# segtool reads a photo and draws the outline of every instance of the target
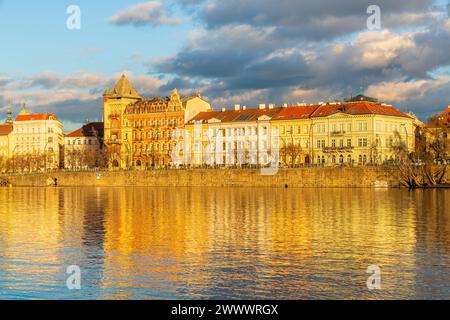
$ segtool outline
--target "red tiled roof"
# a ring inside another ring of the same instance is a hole
[[[450,126],[450,106],[449,106],[441,113],[435,117],[433,117],[433,123],[429,123],[429,126],[443,125],[444,126]]]
[[[5,136],[10,134],[13,130],[13,126],[11,125],[0,125],[0,136]]]
[[[48,114],[37,114],[19,115],[17,116],[16,121],[36,121],[49,120],[50,117],[53,117],[53,120],[58,120],[55,115],[51,113],[46,113]]]
[[[103,137],[104,133],[104,123],[102,122],[96,122],[94,123],[89,123],[78,129],[66,135],[66,137],[94,137],[96,136]]]
[[[299,106],[283,108],[281,112],[276,115],[273,119],[274,120],[281,120],[302,119],[308,118],[320,107],[316,105],[311,105],[313,106]]]
[[[326,117],[338,113],[342,113],[352,115],[365,115],[369,114],[382,115],[402,117],[410,118],[409,116],[397,109],[391,106],[364,101],[362,102],[344,104],[328,105],[323,105],[318,108],[312,115],[312,117]]]
[[[411,118],[409,116],[394,107],[374,102],[363,101],[341,104],[328,104],[320,105],[298,106],[281,108],[267,109],[251,109],[234,111],[230,110],[211,112],[202,112],[188,122],[191,123],[194,121],[207,121],[215,118],[224,122],[254,121],[263,115],[267,115],[274,120],[285,120],[304,119],[322,117],[326,117],[334,114],[341,113],[352,115],[367,115],[371,114],[393,116]]]
[[[210,112],[204,112],[200,113],[187,123],[192,123],[198,121],[207,121],[213,119],[219,119],[222,123],[233,122],[248,122],[255,121],[262,116],[267,116],[272,118],[278,114],[283,108],[264,109],[260,109],[252,108],[254,109],[238,110],[230,110]]]

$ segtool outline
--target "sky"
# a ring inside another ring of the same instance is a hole
[[[450,25],[448,0],[223,0],[98,1],[76,0],[44,0],[40,1],[0,0],[0,119],[5,118],[7,100],[12,100],[15,114],[25,102],[31,112],[53,112],[64,123],[66,133],[87,121],[101,120],[102,94],[107,86],[112,87],[122,73],[127,74],[141,96],[169,95],[175,87],[185,95],[199,90],[211,103],[214,109],[242,105],[314,103],[345,98],[362,92],[405,111],[412,111],[423,120],[450,105]],[[381,12],[381,29],[369,30],[367,23],[369,5],[378,5]],[[66,26],[70,15],[66,11],[71,4],[80,8],[80,29],[71,30]]]

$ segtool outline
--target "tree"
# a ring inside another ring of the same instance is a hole
[[[302,149],[299,143],[295,144],[293,141],[288,143],[283,142],[283,145],[280,151],[281,156],[284,164],[285,164],[291,167],[294,167],[298,162],[302,153]]]

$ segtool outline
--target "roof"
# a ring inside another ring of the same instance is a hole
[[[438,115],[436,116],[431,117],[431,121],[428,124],[429,127],[438,126],[446,126],[446,127],[450,126],[450,104],[445,110]]]
[[[10,134],[13,130],[13,126],[11,125],[0,125],[0,136],[6,136]]]
[[[375,103],[378,102],[378,99],[373,98],[366,96],[362,94],[358,94],[360,95],[343,100],[346,102],[350,102],[348,103],[355,102],[359,102],[364,101],[371,102]]]
[[[255,108],[243,110],[230,110],[210,112],[201,112],[187,123],[199,122],[198,121],[206,122],[210,120],[215,119],[219,120],[223,123],[234,122],[250,122],[255,121],[262,116],[267,116],[272,118],[282,111],[283,108],[279,108],[267,109],[257,109]]]
[[[134,98],[141,98],[137,92],[131,84],[127,77],[123,74],[116,84],[115,83],[115,87],[111,90],[107,89],[105,92],[105,96],[121,97]]]
[[[143,113],[162,112],[166,111],[169,105],[170,99],[169,97],[155,97],[148,99],[143,99],[133,103],[127,106],[125,110],[125,114],[138,114]]]
[[[103,137],[104,135],[104,123],[102,122],[95,122],[93,123],[89,123],[78,129],[66,135],[66,137],[72,138],[79,137],[97,137],[95,136]]]
[[[274,120],[286,120],[301,119],[308,118],[320,107],[317,105],[313,105],[311,106],[301,106],[289,107],[283,108],[281,112],[276,115],[273,119]]]
[[[325,117],[340,113],[351,115],[381,115],[411,118],[410,116],[391,106],[383,104],[364,101],[358,103],[334,104],[299,106],[268,109],[255,109],[257,108],[242,110],[230,110],[211,112],[201,112],[187,123],[192,123],[198,121],[206,122],[212,119],[217,119],[224,123],[225,122],[255,121],[264,114],[275,120],[290,120],[314,118]]]
[[[50,117],[54,118],[52,120],[58,121],[57,117],[52,113],[48,112],[50,113],[44,114],[19,114],[16,119],[16,121],[39,121],[50,120]]]
[[[319,106],[316,110],[312,115],[313,118],[320,117],[326,117],[334,114],[341,113],[351,115],[369,115],[371,114],[378,115],[395,116],[400,117],[411,118],[411,117],[397,109],[391,106],[383,104],[370,102],[366,101],[365,101],[355,103],[355,102],[344,104],[328,104]]]

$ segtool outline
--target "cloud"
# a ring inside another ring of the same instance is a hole
[[[0,86],[4,86],[10,82],[11,80],[8,76],[0,74]]]
[[[200,14],[207,26],[212,29],[226,25],[248,24],[254,26],[275,26],[280,36],[294,37],[298,39],[306,39],[314,41],[325,39],[331,39],[339,36],[366,29],[367,9],[374,2],[369,0],[342,0],[338,1],[322,0],[311,1],[307,0],[286,0],[282,1],[262,0],[250,0],[246,1],[236,0],[210,0],[203,8]],[[380,0],[375,3],[381,7],[384,27],[389,28],[406,26],[419,23],[428,23],[426,19],[434,0]]]
[[[440,106],[449,95],[442,92],[445,85],[438,86],[436,71],[447,75],[450,65],[448,50],[450,46],[450,21],[439,12],[433,0],[421,0],[377,1],[382,11],[382,30],[368,31],[366,24],[367,15],[366,10],[372,1],[358,0],[328,1],[288,0],[276,2],[267,0],[230,1],[208,0],[196,8],[197,26],[190,34],[185,45],[174,55],[152,63],[148,71],[159,73],[163,76],[170,74],[173,78],[167,84],[199,88],[213,101],[216,108],[228,107],[236,103],[255,105],[261,102],[288,103],[325,101],[329,99],[340,99],[369,88],[380,100],[399,103],[401,107],[411,109],[420,114],[426,112],[426,104]],[[382,83],[399,85],[403,83],[408,87],[414,85],[420,94],[411,94],[410,98],[390,100],[394,98],[386,87],[376,87]]]
[[[127,25],[131,25],[136,27],[147,26],[172,25],[176,25],[182,22],[180,19],[169,16],[164,6],[161,2],[157,1],[148,1],[150,2],[140,3],[132,6],[110,17],[109,22],[112,24],[120,26]]]
[[[7,75],[2,75],[0,79],[5,79],[7,85],[0,87],[0,101],[4,102],[8,100],[12,100],[14,104],[14,113],[19,112],[22,103],[26,103],[31,112],[39,113],[52,112],[62,121],[71,124],[69,129],[73,129],[76,124],[80,125],[88,119],[92,121],[97,119],[102,120],[102,94],[107,86],[112,87],[120,77],[122,73],[118,73],[110,77],[100,73],[95,73],[79,72],[71,74],[61,74],[53,72],[43,72],[19,78],[13,78]],[[165,82],[157,78],[146,75],[136,75],[128,71],[123,71],[131,80],[138,92],[145,96],[158,95],[161,87]],[[66,127],[65,132],[69,131]]]
[[[14,81],[10,81],[6,88],[10,90],[21,90],[37,88],[49,90],[50,89],[89,89],[95,87],[103,86],[104,87],[108,80],[108,78],[99,73],[78,72],[70,75],[64,75],[54,72],[43,72],[20,78],[18,78]]]
[[[450,76],[443,76],[435,79],[418,80],[408,81],[399,81],[383,82],[376,84],[370,85],[367,90],[367,94],[374,96],[381,96],[385,99],[393,102],[400,103],[410,100],[418,100],[423,99],[434,92],[444,89],[450,89]]]

